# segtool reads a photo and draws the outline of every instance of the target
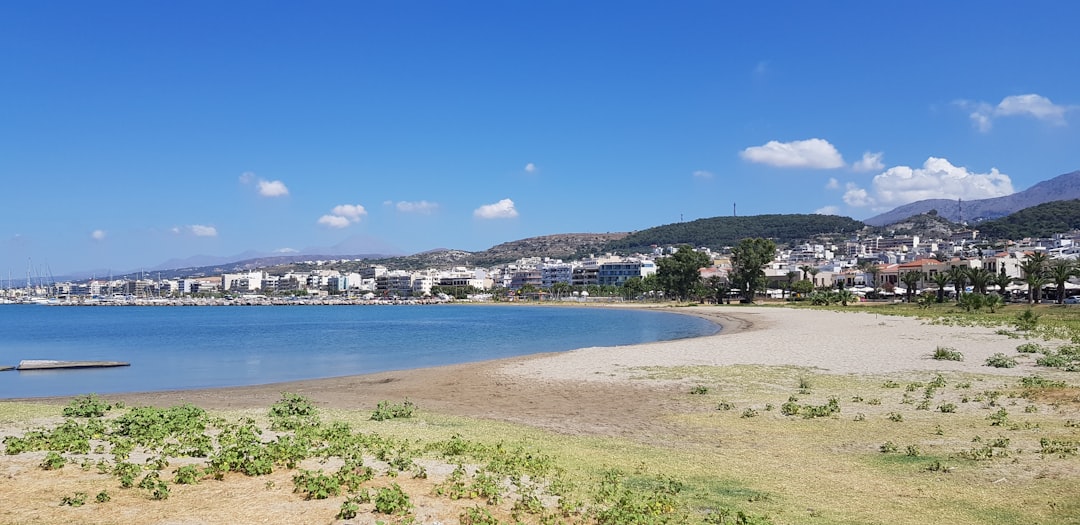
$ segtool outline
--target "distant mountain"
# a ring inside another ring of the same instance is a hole
[[[688,244],[697,247],[719,248],[736,245],[741,239],[759,237],[768,238],[782,244],[809,241],[823,234],[841,234],[847,236],[866,227],[862,222],[846,217],[816,214],[773,214],[751,216],[706,218],[689,222],[664,225],[634,232],[622,238],[608,243],[604,249],[611,251],[626,251],[647,248],[652,245],[663,246]]]
[[[1080,170],[1060,175],[1052,179],[1041,182],[1023,191],[1001,197],[958,202],[950,199],[928,199],[907,204],[863,221],[867,224],[875,226],[882,226],[902,221],[906,218],[936,210],[938,215],[954,222],[965,221],[971,223],[1003,217],[1020,210],[1048,202],[1080,198]]]
[[[368,261],[364,264],[380,264],[397,269],[448,268],[455,266],[491,266],[510,262],[527,257],[546,257],[558,259],[574,259],[589,255],[602,253],[610,242],[625,237],[628,233],[573,233],[542,236],[523,239],[500,244],[486,250],[478,252],[440,249],[407,256]]]
[[[1080,229],[1080,199],[1049,202],[1021,210],[1006,217],[981,223],[976,227],[979,231],[979,237],[993,240],[1020,239],[1031,237],[1048,237],[1054,234]]]
[[[963,225],[950,221],[932,211],[928,213],[912,216],[880,228],[882,234],[893,235],[916,235],[924,239],[929,238],[948,238],[954,233],[966,229]]]

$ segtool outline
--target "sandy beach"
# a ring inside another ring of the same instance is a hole
[[[933,371],[1012,375],[1016,376],[1034,373],[1031,361],[1010,369],[984,367],[985,358],[998,352],[1014,354],[1017,341],[998,334],[991,328],[929,325],[918,319],[861,311],[841,312],[752,306],[724,307],[701,306],[666,310],[707,317],[724,327],[721,332],[713,336],[627,346],[585,348],[572,351],[450,366],[232,388],[119,395],[113,397],[132,405],[167,406],[187,402],[206,408],[249,408],[270,406],[284,391],[307,395],[321,407],[346,409],[369,408],[384,399],[409,399],[425,409],[455,415],[508,421],[569,433],[634,436],[655,423],[660,415],[677,409],[678,398],[656,394],[686,391],[686,384],[677,380],[637,381],[644,367],[755,365],[807,367],[819,373],[870,375],[904,374]],[[930,356],[938,345],[955,348],[966,357],[962,362],[932,360]]]
[[[209,409],[263,412],[288,392],[304,395],[320,408],[365,418],[380,400],[409,400],[434,419],[461,416],[468,431],[507,423],[524,426],[531,439],[558,441],[565,455],[591,454],[635,469],[654,461],[653,473],[695,476],[706,486],[745,486],[731,502],[790,525],[828,512],[830,523],[924,523],[934,517],[948,523],[1032,523],[1013,511],[1015,492],[1059,505],[1041,510],[1048,523],[1069,523],[1079,473],[1071,457],[1047,463],[1037,451],[1021,455],[1024,460],[978,464],[951,474],[930,474],[918,464],[883,469],[872,461],[894,457],[877,451],[883,440],[895,440],[950,463],[979,436],[1001,434],[988,425],[986,416],[1001,407],[979,401],[993,388],[1010,388],[1018,377],[1036,374],[1074,382],[1070,374],[1035,366],[1033,356],[1015,352],[1020,341],[991,328],[932,325],[916,318],[882,315],[862,306],[843,312],[758,306],[700,306],[673,309],[681,313],[706,317],[722,325],[722,332],[712,336],[629,346],[603,347],[451,366],[233,388],[110,395],[106,398],[133,406],[174,406],[186,403]],[[166,502],[149,502],[141,491],[117,491],[113,503],[77,508],[56,506],[72,485],[94,492],[116,480],[68,467],[58,475],[36,467],[45,453],[0,456],[0,500],[23,500],[23,506],[0,510],[0,522],[49,523],[74,520],[86,523],[140,523],[328,523],[342,498],[311,502],[293,493],[290,471],[275,472],[269,480],[235,474],[226,482],[174,487],[175,495]],[[1033,449],[1044,434],[1071,441],[1073,428],[1060,423],[1080,417],[1080,400],[1045,400],[1032,410],[1023,410],[1016,398],[1008,401],[1010,417],[1027,423],[1010,430],[1015,448]],[[418,523],[454,523],[471,502],[432,497],[432,486],[452,469],[433,464],[431,480],[396,479],[412,491]],[[836,395],[845,408],[839,417],[812,420],[782,415],[777,408],[795,392],[802,376],[811,376],[815,389],[800,401],[814,405]],[[933,405],[917,409],[912,396],[922,396],[922,382],[946,375],[950,386],[933,394]],[[986,367],[986,358],[998,352],[1018,358],[1015,368]],[[930,358],[939,345],[962,352],[964,361],[941,361]],[[25,432],[28,421],[8,421],[0,426],[3,435]],[[709,384],[709,395],[690,395],[693,386]],[[908,389],[883,387],[884,380],[908,382]],[[934,408],[945,402],[956,403],[955,414]],[[354,523],[376,523],[380,517],[369,513]],[[998,505],[995,518],[974,509]],[[509,502],[497,512],[512,523]],[[56,405],[68,402],[60,398],[30,401]],[[761,415],[751,419],[739,414],[752,409]],[[904,424],[889,421],[902,412]],[[716,408],[733,401],[736,409]]]

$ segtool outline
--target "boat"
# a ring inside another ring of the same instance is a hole
[[[129,362],[109,361],[73,361],[55,360],[31,359],[29,360],[22,360],[16,368],[16,370],[43,370],[66,369],[89,368],[101,368],[131,366]]]

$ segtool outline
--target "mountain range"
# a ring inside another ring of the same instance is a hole
[[[1006,216],[1026,208],[1052,201],[1075,199],[1080,198],[1080,169],[1039,183],[1023,191],[1000,197],[965,201],[946,199],[930,199],[918,201],[900,206],[890,211],[864,220],[866,224],[874,226],[884,226],[898,222],[912,216],[927,213],[935,209],[937,214],[953,222],[964,223],[972,223]]]

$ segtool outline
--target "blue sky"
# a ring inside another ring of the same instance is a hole
[[[479,250],[510,240],[554,233],[626,231],[729,213],[736,202],[739,215],[825,212],[863,219],[922,197],[977,199],[1010,193],[1080,167],[1080,40],[1078,3],[952,2],[331,2],[152,1],[64,2],[16,0],[0,4],[0,174],[4,196],[0,210],[0,272],[23,276],[28,266],[57,275],[78,271],[128,271],[190,256],[301,251],[344,244],[366,251],[416,252],[440,247]]]

